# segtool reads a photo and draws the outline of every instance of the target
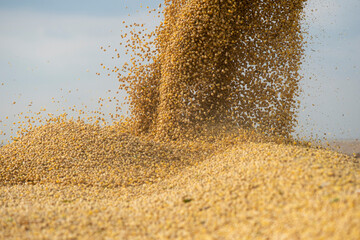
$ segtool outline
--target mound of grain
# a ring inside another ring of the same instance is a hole
[[[196,140],[186,140],[173,142],[155,141],[153,137],[135,136],[127,130],[128,126],[124,123],[119,123],[109,126],[101,127],[95,124],[87,124],[81,120],[68,120],[64,117],[50,119],[47,124],[28,131],[24,136],[16,138],[12,143],[0,148],[0,185],[4,185],[48,183],[55,183],[63,185],[73,185],[115,187],[137,186],[146,183],[156,182],[180,172],[184,166],[197,164],[210,155],[225,151],[235,144],[246,141],[258,142],[266,139],[255,132],[235,129],[225,131],[218,127],[208,128],[202,135],[198,134]]]
[[[61,121],[47,124],[29,132],[27,135],[0,149],[0,184],[43,183],[79,184],[97,186],[121,186],[134,185],[155,181],[168,171],[169,167],[174,168],[173,172],[180,170],[182,165],[187,164],[184,160],[188,158],[185,151],[174,148],[169,144],[161,144],[154,141],[142,139],[131,135],[118,126],[102,127],[85,123],[80,121],[67,121]]]
[[[354,159],[334,152],[303,147],[265,143],[243,143],[205,160],[197,165],[184,168],[179,174],[171,175],[159,182],[135,187],[120,188],[82,187],[71,185],[48,184],[0,186],[0,222],[0,239],[45,239],[228,239],[341,239],[357,240],[360,233],[360,163]]]

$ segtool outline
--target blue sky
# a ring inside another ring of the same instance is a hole
[[[4,10],[26,11],[33,12],[44,12],[53,14],[72,15],[85,15],[101,17],[105,17],[112,16],[118,17],[130,13],[136,12],[141,4],[145,5],[145,4],[149,5],[156,6],[156,3],[162,2],[157,0],[153,1],[127,0],[98,1],[92,0],[85,1],[83,0],[60,0],[62,1],[54,0],[0,0],[0,7]]]
[[[310,0],[306,10],[307,20],[303,27],[308,26],[309,36],[309,43],[305,53],[304,63],[302,67],[302,71],[304,78],[302,83],[304,91],[302,99],[302,108],[300,112],[299,125],[300,132],[308,136],[313,135],[324,136],[324,132],[328,138],[338,138],[342,139],[355,138],[360,139],[360,35],[360,1],[356,0]]]
[[[101,69],[100,62],[110,66],[119,66],[128,59],[125,55],[115,61],[111,59],[113,51],[101,52],[100,46],[112,46],[109,48],[118,48],[120,53],[121,31],[125,31],[122,21],[144,23],[152,30],[160,20],[147,13],[146,5],[155,8],[163,1],[147,1],[129,0],[105,1],[64,0],[60,1],[46,0],[0,0],[0,121],[0,131],[10,133],[10,124],[17,119],[16,115],[29,110],[36,112],[43,107],[56,114],[56,110],[73,106],[86,106],[90,109],[96,107],[98,98],[112,96],[108,89],[116,90],[119,84],[114,78],[96,75]],[[303,27],[309,30],[309,44],[306,49],[306,54],[302,68],[304,93],[302,97],[302,107],[300,111],[298,134],[307,136],[314,135],[323,136],[325,132],[329,138],[360,138],[360,16],[360,0],[310,0],[306,12],[307,18]],[[115,106],[109,105],[106,109],[111,112]],[[52,103],[53,97],[61,103]],[[5,138],[0,135],[0,141]]]

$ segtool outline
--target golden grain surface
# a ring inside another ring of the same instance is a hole
[[[98,186],[90,187],[50,183],[38,184],[20,184],[0,187],[0,239],[7,239],[355,239],[360,235],[360,215],[359,162],[353,158],[331,151],[269,143],[241,143],[222,153],[213,156],[195,165],[186,167],[176,174],[167,170],[164,178],[158,182],[135,186],[110,188]]]
[[[60,121],[39,127],[20,139],[9,144],[0,149],[0,185],[31,183],[81,184],[87,186],[122,187],[120,186],[136,185],[157,180],[164,172],[157,171],[158,168],[166,169],[171,167],[180,170],[181,166],[185,164],[183,160],[188,152],[174,148],[169,144],[165,145],[150,140],[146,141],[131,135],[122,128],[115,125],[102,128],[98,126],[76,121]]]

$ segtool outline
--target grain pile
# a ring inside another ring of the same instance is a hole
[[[141,31],[131,30],[127,47],[133,54],[131,61],[121,68],[109,69],[120,80],[120,89],[128,90],[131,117],[111,125],[101,126],[102,113],[90,123],[85,120],[71,120],[64,116],[50,118],[41,126],[22,129],[18,137],[9,144],[0,148],[0,239],[357,239],[360,234],[360,189],[359,185],[360,165],[357,159],[328,150],[311,147],[311,143],[301,143],[290,136],[296,123],[296,111],[300,77],[298,72],[301,61],[303,46],[300,24],[305,0],[285,1],[205,0],[165,0],[163,21],[153,33],[141,35]],[[140,24],[135,23],[129,27],[142,28]],[[28,118],[30,126],[35,120]]]
[[[183,167],[196,163],[216,152],[222,152],[235,143],[247,140],[260,141],[260,137],[254,133],[250,134],[244,131],[239,131],[235,134],[222,134],[215,138],[211,135],[201,137],[202,141],[192,141],[162,142],[146,137],[133,136],[123,125],[116,124],[104,127],[79,121],[68,120],[64,117],[51,119],[46,125],[36,128],[10,144],[0,148],[0,185],[33,184],[54,183],[65,185],[100,186],[109,188],[135,186],[159,181],[170,175],[178,174]]]
[[[101,128],[101,127],[80,122],[62,120],[39,127],[17,141],[0,149],[0,181],[0,185],[30,183],[52,183],[110,187],[135,185],[154,181],[162,175],[169,168],[180,169],[180,164],[186,155],[184,151],[180,154],[179,150],[151,141],[144,141],[115,126]],[[160,167],[164,172],[157,171]]]
[[[135,187],[119,188],[87,187],[72,185],[48,184],[0,186],[0,239],[6,239],[200,239],[346,239],[357,240],[360,233],[360,196],[359,181],[360,171],[359,164],[349,157],[329,151],[285,145],[277,145],[269,143],[242,143],[223,153],[183,169],[180,175],[167,172],[167,177],[159,182]]]

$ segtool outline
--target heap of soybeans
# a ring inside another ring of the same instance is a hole
[[[147,33],[141,30],[145,26],[136,22],[125,27],[132,29],[127,37],[126,51],[132,54],[130,63],[108,70],[118,78],[120,90],[126,90],[131,116],[126,118],[114,112],[119,121],[104,126],[100,124],[104,114],[100,112],[98,117],[71,119],[65,114],[48,118],[39,126],[33,125],[37,116],[27,116],[28,125],[24,125],[10,143],[0,148],[0,239],[360,239],[360,165],[358,159],[322,148],[294,138],[293,133],[297,117],[301,65],[305,42],[301,26],[306,0],[280,1],[258,0],[165,0],[160,12],[162,21],[153,32]]]

